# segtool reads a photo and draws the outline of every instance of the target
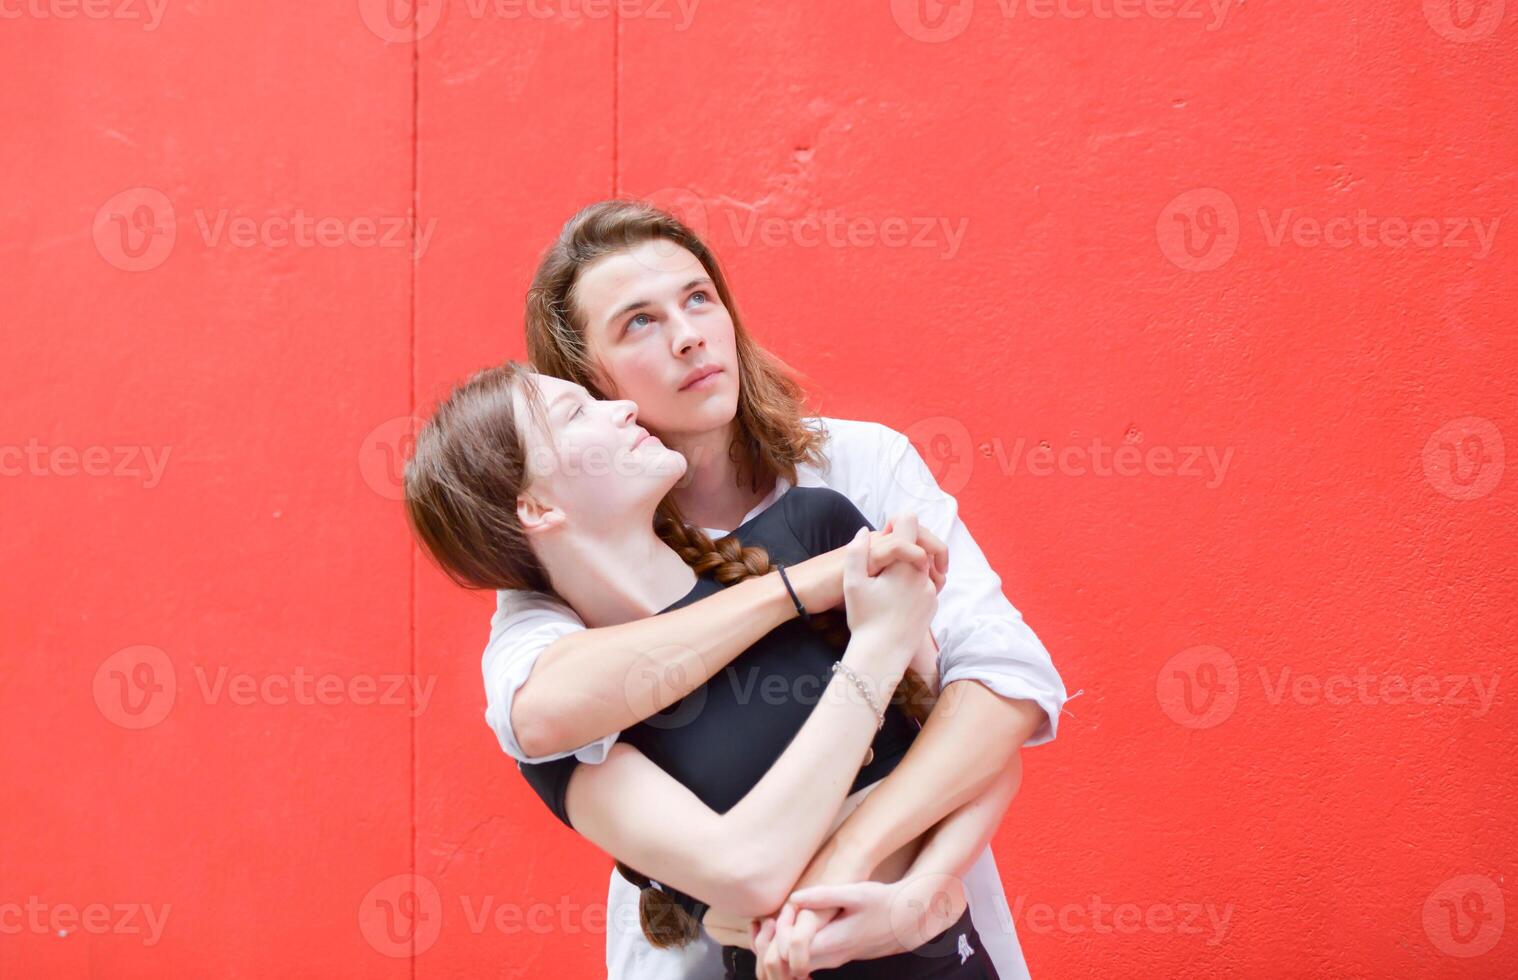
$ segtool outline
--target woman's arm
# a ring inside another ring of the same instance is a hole
[[[525,681],[510,700],[509,724],[527,760],[563,754],[625,729],[662,710],[694,691],[760,638],[798,614],[777,571],[737,583],[689,606],[629,623],[593,629],[577,629],[544,647]],[[843,547],[787,568],[787,574],[802,604],[812,613],[830,609],[842,602]],[[948,558],[943,545],[931,532],[920,531],[916,544],[882,532],[871,532],[868,569],[870,576],[894,561],[933,565],[935,584],[940,586]]]
[[[708,902],[747,916],[766,915],[781,904],[834,821],[877,730],[876,715],[847,677],[835,672],[802,728],[760,782],[726,813],[716,814],[689,790],[629,745],[615,745],[603,763],[576,767],[567,789],[566,810],[575,829],[611,855],[654,879]],[[855,630],[843,661],[884,695],[896,685],[907,657],[891,630]]]

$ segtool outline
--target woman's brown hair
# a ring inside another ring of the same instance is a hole
[[[516,511],[517,498],[531,485],[528,458],[512,394],[520,388],[529,411],[547,427],[537,387],[526,380],[527,367],[509,362],[480,371],[452,391],[418,433],[415,449],[404,470],[404,497],[407,519],[422,548],[457,584],[476,589],[524,589],[553,593],[549,576],[529,546]],[[744,545],[732,534],[713,542],[702,529],[656,514],[655,531],[694,570],[726,586],[773,570],[768,554],[762,547]],[[666,892],[653,886],[649,878],[617,861],[618,872],[640,888],[640,921],[645,936],[656,947],[683,946],[696,938],[700,925]],[[929,687],[909,671],[893,693],[892,703],[921,724],[936,700]],[[842,615],[834,612],[813,614],[811,624],[840,649],[847,645],[849,633]]]

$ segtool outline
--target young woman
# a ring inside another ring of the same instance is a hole
[[[627,397],[638,403],[641,422],[687,460],[689,471],[658,508],[664,527],[699,529],[718,537],[761,513],[793,486],[827,486],[847,496],[870,522],[888,527],[890,514],[917,511],[929,542],[944,542],[952,555],[932,625],[943,688],[939,709],[896,771],[834,833],[801,880],[804,885],[862,882],[877,862],[975,799],[1016,763],[1018,747],[1052,739],[1066,691],[1043,646],[1001,592],[999,579],[906,437],[877,423],[805,417],[800,390],[745,331],[717,259],[697,237],[671,216],[635,202],[593,204],[570,220],[541,263],[527,300],[528,351],[540,371],[578,383],[597,398]],[[603,763],[619,732],[690,694],[761,636],[796,615],[788,592],[775,577],[765,575],[669,613],[611,626],[588,622],[573,610],[601,601],[595,594],[549,595],[538,589],[501,590],[484,660],[488,721],[506,752],[527,763],[573,756],[586,763]],[[990,849],[972,853],[964,880],[971,912],[1003,976],[1026,974]],[[638,932],[618,929],[639,891],[614,873],[609,888],[608,970],[613,977],[684,977],[690,963],[650,948]],[[859,904],[821,926],[831,912],[776,917],[775,932],[812,935],[818,944],[872,918],[877,925],[890,902],[877,890],[859,890]],[[837,559],[816,559],[790,569],[794,588],[807,608],[826,608],[839,599]]]
[[[582,765],[571,759],[529,767],[533,783],[562,819],[611,854],[696,897],[677,904],[672,892],[648,883],[642,925],[652,941],[677,947],[696,937],[696,922],[679,914],[682,906],[700,915],[713,902],[744,915],[761,916],[777,907],[829,830],[852,785],[854,803],[904,757],[915,730],[889,696],[911,659],[918,702],[905,709],[925,717],[936,667],[927,631],[937,593],[910,515],[903,515],[878,559],[892,549],[903,558],[870,577],[868,524],[847,499],[826,488],[796,488],[740,530],[747,540],[765,541],[777,558],[804,559],[843,548],[848,629],[842,659],[821,632],[794,621],[753,644],[728,671],[734,683],[709,683],[674,712],[630,729],[601,765]],[[728,539],[720,550],[700,533],[677,537],[678,549],[654,533],[654,510],[684,470],[684,460],[638,426],[630,402],[595,402],[579,385],[525,373],[510,364],[482,372],[452,394],[421,433],[406,472],[406,508],[421,543],[452,577],[471,588],[556,588],[558,583],[592,584],[664,611],[722,590],[722,580],[769,573],[771,552]],[[817,975],[832,977],[996,977],[995,970],[960,900],[944,896],[954,913],[928,952],[904,952]],[[945,838],[967,833],[983,845],[1012,792],[1006,778],[985,813],[939,832]],[[896,882],[921,856],[910,846],[880,864],[875,877]],[[725,958],[727,976],[754,976],[757,964],[734,946]],[[617,614],[581,609],[591,623]],[[718,566],[702,559],[727,555]]]

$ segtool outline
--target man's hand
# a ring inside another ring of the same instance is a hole
[[[752,939],[760,980],[792,980],[800,975],[790,971],[790,947],[803,939],[810,945],[810,936],[823,927],[831,917],[824,908],[801,910],[787,902],[776,915],[756,921]],[[796,884],[797,889],[819,885],[850,884],[868,880],[875,869],[864,857],[836,838],[829,838],[816,853]],[[783,934],[785,942],[776,942]],[[798,932],[798,912],[801,912]]]
[[[802,909],[821,907],[834,914],[828,923],[811,939],[807,970],[829,969],[856,960],[873,959],[915,950],[954,924],[966,908],[963,882],[946,875],[924,874],[891,883],[869,881],[843,885],[809,887],[793,893],[788,903]]]

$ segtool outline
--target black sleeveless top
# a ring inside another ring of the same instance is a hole
[[[718,813],[726,812],[753,788],[778,759],[805,722],[830,681],[832,664],[841,659],[842,649],[828,642],[818,631],[796,617],[766,634],[690,695],[621,733],[620,740],[638,749]],[[847,497],[826,487],[792,487],[768,508],[731,532],[746,546],[762,546],[773,561],[789,566],[846,545],[868,521]],[[874,759],[860,770],[850,790],[851,794],[887,776],[904,756],[919,726],[892,704],[873,743]],[[531,786],[561,821],[570,826],[564,800],[569,780],[579,761],[572,756],[544,763],[517,765]],[[702,575],[688,594],[660,612],[675,610],[718,592],[722,587],[708,575]],[[665,889],[699,919],[707,905],[673,889]]]

